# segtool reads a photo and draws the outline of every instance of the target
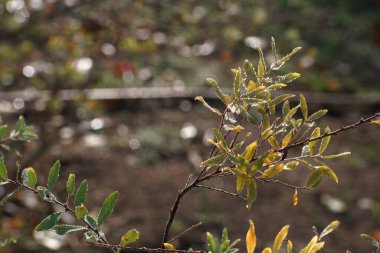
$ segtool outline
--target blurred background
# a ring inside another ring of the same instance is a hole
[[[31,0],[0,0],[0,116],[11,125],[21,113],[29,124],[35,125],[40,140],[19,146],[23,154],[22,166],[32,165],[39,174],[46,175],[55,160],[60,159],[63,165],[62,178],[74,171],[79,179],[89,178],[89,205],[95,214],[106,196],[116,188],[121,193],[114,217],[104,226],[111,240],[116,241],[127,229],[136,228],[142,233],[137,246],[159,247],[169,209],[179,187],[184,184],[189,173],[196,173],[210,149],[206,141],[219,121],[194,101],[194,96],[201,95],[218,106],[204,78],[212,77],[228,90],[232,82],[231,67],[237,67],[245,58],[257,63],[256,45],[261,46],[270,60],[270,36],[275,37],[279,53],[284,55],[298,45],[304,48],[287,65],[286,70],[303,74],[290,89],[296,93],[302,92],[309,99],[311,111],[326,107],[331,113],[321,124],[335,128],[380,110],[380,2],[375,0],[347,1],[278,0],[159,1]],[[368,233],[380,240],[380,197],[378,193],[380,179],[379,126],[364,126],[335,138],[330,151],[351,151],[353,155],[331,164],[341,181],[338,186],[326,180],[319,190],[300,194],[300,203],[295,209],[292,205],[292,190],[274,185],[259,185],[258,200],[249,212],[238,199],[217,193],[197,190],[189,194],[182,204],[172,230],[173,236],[201,220],[204,225],[187,234],[174,244],[179,248],[205,248],[205,230],[220,235],[224,226],[229,227],[231,239],[245,237],[249,217],[255,221],[259,247],[270,245],[281,226],[291,224],[290,238],[299,250],[313,235],[312,225],[320,229],[336,218],[342,222],[341,228],[327,239],[326,252],[369,252],[370,248],[358,235]],[[84,239],[73,234],[67,237],[33,234],[33,228],[47,214],[58,207],[43,204],[32,194],[20,192],[13,201],[1,209],[0,238],[16,237],[17,244],[0,248],[0,252],[108,252],[84,244]],[[234,181],[228,180],[214,182],[215,186],[233,190]],[[302,183],[306,179],[289,174],[289,182]],[[65,191],[63,180],[57,189],[64,197]],[[7,155],[8,165],[15,161],[15,156]],[[0,186],[0,195],[4,195],[5,189]],[[238,246],[245,251],[243,242]]]

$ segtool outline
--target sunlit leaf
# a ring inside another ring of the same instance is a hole
[[[296,206],[297,206],[299,200],[298,196],[298,192],[296,188],[294,191],[293,200],[293,205]]]
[[[283,138],[281,146],[283,148],[287,146],[290,142],[292,138],[292,134],[291,132],[289,133]]]
[[[313,131],[310,137],[310,139],[315,138],[320,136],[320,128],[318,127],[316,127]],[[316,141],[310,141],[309,144],[310,153],[313,154],[318,140],[314,140]]]
[[[75,191],[75,174],[73,174],[71,173],[68,178],[66,185],[66,187],[68,195],[68,199],[73,196],[73,195]]]
[[[98,217],[98,226],[102,226],[101,225],[112,213],[117,201],[119,194],[117,191],[115,191],[108,196],[104,202],[99,212]]]
[[[374,238],[371,236],[367,234],[361,234],[360,237],[366,241],[371,245],[377,248],[380,248],[380,244],[379,241],[378,241]]]
[[[28,167],[23,170],[21,174],[22,183],[25,185],[29,186],[30,188],[34,188],[37,182],[37,177],[35,172],[33,168],[32,167]]]
[[[257,70],[258,79],[258,83],[261,84],[263,78],[264,78],[266,70],[266,67],[264,58],[263,53],[260,47],[257,47],[258,53],[259,51],[259,56],[260,56],[258,65]]]
[[[204,106],[212,112],[220,116],[222,116],[222,113],[217,109],[212,107],[205,101],[203,97],[199,96],[198,96],[194,98],[196,99],[194,100],[197,100],[201,102]]]
[[[288,239],[287,244],[287,253],[292,253],[293,245],[290,239],[289,241]]]
[[[324,115],[329,111],[325,109],[321,110],[320,110],[311,115],[307,120],[309,122],[310,122],[314,121],[318,119]]]
[[[226,105],[228,105],[228,103],[226,99],[226,97],[221,90],[218,84],[215,80],[211,78],[207,78],[207,80],[209,83],[214,89],[219,99]]]
[[[319,154],[322,154],[326,149],[329,143],[331,136],[327,136],[323,138],[322,137],[321,143],[319,149]],[[325,134],[327,134],[331,132],[330,128],[328,127],[326,127],[325,132]]]
[[[234,84],[233,85],[234,95],[236,99],[240,98],[240,92],[242,83],[241,76],[241,68],[237,68],[239,69],[234,69],[232,70],[235,76]]]
[[[48,230],[54,227],[58,222],[63,214],[63,212],[59,212],[52,214],[47,217],[43,220],[35,227],[35,231],[43,231]]]
[[[165,249],[171,250],[175,250],[174,244],[173,246],[171,243],[165,243],[163,244]]]
[[[57,181],[58,180],[60,167],[61,167],[60,162],[58,159],[53,165],[49,172],[48,179],[47,188],[50,192],[51,191],[54,185]]]
[[[249,229],[246,235],[246,243],[247,253],[254,253],[256,246],[256,237],[254,224],[252,220],[249,221],[250,225]]]
[[[291,53],[288,54],[274,63],[275,64],[271,67],[275,70],[278,70],[286,61],[290,60],[291,57],[297,52],[301,49],[301,47],[297,47],[293,49]]]
[[[340,223],[338,220],[334,220],[336,221],[331,222],[322,232],[319,237],[319,239],[320,239],[329,234],[339,227]]]
[[[243,156],[247,161],[251,161],[254,156],[255,153],[258,145],[258,143],[259,142],[255,141],[253,142],[247,146],[245,150],[242,155],[243,155]]]
[[[326,159],[333,159],[342,157],[352,154],[349,152],[345,152],[341,153],[332,155],[326,155],[320,156],[321,158]]]
[[[219,166],[223,164],[226,160],[226,155],[224,154],[220,154],[222,155],[219,155],[212,157],[201,163],[201,167],[206,167]]]
[[[309,177],[306,184],[306,187],[310,189],[317,187],[320,183],[322,179],[322,175],[323,175],[321,171],[320,170],[316,170],[312,172]]]
[[[88,214],[88,210],[85,205],[81,204],[80,206],[76,206],[75,209],[75,214],[76,218],[80,220],[84,218],[84,216]]]
[[[277,235],[274,242],[273,247],[273,253],[277,253],[280,249],[283,242],[287,236],[289,229],[289,225],[287,225],[283,227]]]
[[[272,253],[272,252],[271,248],[267,248],[269,247],[265,248],[262,252],[263,253]]]
[[[207,232],[206,234],[207,238],[207,244],[208,248],[211,253],[217,253],[216,245],[215,240],[213,237],[211,233]]]
[[[307,120],[308,116],[308,109],[306,99],[301,93],[300,98],[300,102],[302,114],[304,118],[304,120]]]
[[[279,163],[281,164],[277,164],[269,166],[269,168],[263,172],[263,174],[259,177],[262,178],[271,178],[279,174],[283,171],[285,166],[284,165],[283,163]]]
[[[140,234],[136,229],[132,229],[122,236],[122,237],[119,245],[122,247],[128,246],[126,245],[136,242],[139,238]]]

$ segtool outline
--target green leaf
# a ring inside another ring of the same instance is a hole
[[[211,78],[207,78],[207,80],[209,83],[214,89],[219,99],[226,105],[228,105],[228,103],[226,97],[221,90],[218,84],[215,80]]]
[[[304,120],[307,120],[308,116],[308,109],[306,99],[301,93],[300,98],[300,102],[302,114],[304,118]]]
[[[316,187],[320,184],[323,175],[321,170],[316,170],[312,172],[309,177],[306,184],[306,188],[307,188],[311,189]]]
[[[308,122],[312,122],[318,119],[324,115],[329,111],[325,109],[322,110],[320,110],[311,115],[307,120]]]
[[[140,234],[136,229],[132,229],[122,236],[119,246],[124,247],[128,245],[129,244],[133,243],[139,239]]]
[[[97,242],[99,239],[97,234],[93,231],[90,230],[84,233],[86,243],[87,242]]]
[[[0,202],[0,206],[4,206],[13,196],[14,194],[18,192],[21,188],[17,188],[11,192],[3,197],[3,198]]]
[[[222,116],[222,113],[217,109],[212,107],[206,102],[202,96],[198,96],[194,98],[196,99],[194,100],[196,100],[200,101],[203,105],[204,106],[212,112],[220,116]]]
[[[378,241],[374,238],[371,236],[367,234],[361,234],[360,237],[366,241],[371,245],[377,248],[380,248],[380,246],[379,241]]]
[[[301,47],[297,47],[293,49],[291,53],[288,54],[279,60],[275,62],[273,66],[271,67],[275,70],[279,70],[278,69],[283,66],[283,64],[289,60],[290,60],[291,57],[301,49]]]
[[[81,205],[86,201],[88,189],[88,184],[87,180],[83,180],[78,188],[78,189],[75,196],[74,204],[75,206],[79,206]]]
[[[38,186],[37,189],[38,195],[45,201],[53,203],[53,202],[57,200],[56,199],[54,195],[50,192],[48,190],[46,187]]]
[[[63,212],[59,212],[52,214],[47,217],[43,220],[42,219],[41,223],[36,226],[35,231],[43,231],[48,230],[54,227],[58,222],[63,214]]]
[[[321,143],[319,149],[319,154],[322,154],[326,149],[329,143],[331,136],[327,136],[327,137],[322,138]],[[326,127],[325,132],[325,134],[327,134],[331,132],[330,128],[328,127]]]
[[[93,229],[98,229],[98,225],[96,220],[91,216],[89,215],[85,215],[84,217],[84,221],[90,225]]]
[[[68,195],[67,199],[68,199],[73,196],[73,195],[75,191],[75,174],[73,174],[71,173],[68,178],[66,186],[67,191]]]
[[[222,165],[226,160],[226,155],[224,154],[220,154],[222,155],[218,155],[206,160],[201,163],[201,167],[213,167]]]
[[[254,179],[250,179],[245,182],[247,191],[247,207],[249,210],[256,199],[257,197],[257,185],[255,180]]]
[[[322,232],[319,237],[319,239],[320,239],[329,234],[339,227],[340,223],[337,219],[336,221],[331,222]]]
[[[285,118],[287,114],[288,114],[290,110],[289,102],[290,101],[286,100],[283,105],[282,108],[282,114],[283,118]]]
[[[22,115],[20,116],[19,117],[19,118],[15,126],[14,132],[15,131],[17,133],[19,133],[23,131],[26,126],[24,117]]]
[[[297,111],[300,106],[298,105],[296,106],[289,111],[284,118],[285,122],[286,121],[293,117],[294,115]]]
[[[312,139],[320,136],[320,128],[318,127],[316,127],[313,131],[310,137],[310,139]],[[313,154],[318,140],[314,140],[316,141],[310,141],[308,145],[309,145],[310,153],[311,154]]]
[[[256,141],[253,142],[247,146],[245,150],[242,155],[248,162],[250,162],[254,156],[255,153],[258,146],[258,142]]]
[[[329,167],[325,166],[319,166],[317,170],[321,171],[322,173],[326,175],[336,183],[338,183],[338,179],[336,175]]]
[[[332,155],[326,155],[320,156],[321,158],[326,159],[331,159],[338,158],[352,154],[349,152],[345,152],[341,153]]]
[[[74,232],[76,231],[87,230],[87,228],[82,226],[73,225],[65,224],[59,224],[61,225],[57,225],[50,229],[49,230],[54,232],[60,235],[64,235],[68,233]]]
[[[285,164],[282,163],[278,164],[269,166],[269,168],[263,172],[263,174],[259,177],[262,178],[271,178],[279,174],[283,171],[285,166],[283,165]]]
[[[112,213],[116,203],[119,193],[116,191],[115,191],[107,197],[102,206],[99,212],[98,217],[98,226],[102,226],[101,225]]]
[[[272,52],[274,56],[276,62],[278,61],[277,56],[277,52],[276,45],[274,37],[271,37],[271,46]]]
[[[80,220],[84,218],[84,216],[88,214],[88,210],[85,205],[81,204],[80,206],[76,206],[75,209],[75,215],[78,220]]]
[[[216,244],[214,239],[211,233],[208,232],[206,233],[207,237],[207,242],[208,250],[212,252],[210,253],[217,253]]]
[[[227,148],[227,143],[224,137],[221,132],[218,129],[214,128],[213,129],[214,133],[215,131],[216,139],[218,142],[219,143],[225,148]]]
[[[272,100],[271,103],[273,105],[277,105],[282,102],[282,101],[287,100],[295,96],[294,94],[283,94],[281,95],[280,95]]]
[[[244,176],[242,174],[238,174],[236,180],[236,187],[237,193],[239,193],[243,190],[244,186]]]
[[[7,169],[6,168],[4,162],[2,158],[0,158],[0,175],[1,179],[6,180],[8,179]]]
[[[1,126],[0,127],[0,140],[4,139],[6,135],[8,127],[8,125],[3,125]]]
[[[21,175],[22,183],[25,185],[29,186],[30,188],[34,188],[37,182],[37,177],[35,172],[33,168],[32,167],[28,167],[23,170]]]
[[[262,50],[260,47],[257,47],[257,49],[259,53],[260,59],[259,58],[258,69],[257,76],[258,74],[258,80],[257,80],[259,85],[260,85],[265,75],[266,69],[265,61],[264,58]]]
[[[50,191],[51,191],[54,185],[57,181],[58,180],[60,167],[61,167],[60,162],[58,159],[54,164],[50,170],[48,177],[47,189]]]
[[[234,94],[234,95],[236,99],[240,98],[240,92],[242,83],[241,76],[241,68],[237,68],[239,69],[232,69],[232,71],[234,74],[235,78],[233,86]]]
[[[245,60],[244,63],[244,69],[247,75],[248,74],[255,75],[255,71],[253,66],[252,63],[247,60]]]
[[[262,168],[263,167],[264,159],[268,156],[269,152],[267,152],[265,153],[258,158],[258,159],[254,161],[251,168],[250,169],[250,173],[252,174],[256,172]]]

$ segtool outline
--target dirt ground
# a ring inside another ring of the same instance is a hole
[[[206,157],[210,148],[203,143],[210,128],[218,124],[217,120],[197,106],[190,110],[192,103],[180,101],[178,104],[160,105],[161,110],[154,110],[155,105],[148,106],[142,111],[129,110],[130,103],[120,110],[107,113],[107,118],[102,118],[103,124],[101,129],[84,131],[80,136],[64,134],[33,162],[33,167],[41,174],[47,175],[49,169],[54,160],[60,159],[62,164],[61,182],[56,187],[61,196],[65,196],[64,182],[69,172],[76,172],[78,181],[87,178],[89,182],[89,193],[88,204],[91,213],[96,214],[105,197],[114,190],[118,190],[120,194],[115,213],[103,226],[110,241],[117,243],[118,238],[129,229],[136,228],[142,233],[136,246],[159,247],[163,231],[170,207],[175,198],[178,189],[183,186],[190,174],[196,174],[200,169],[196,166],[200,160]],[[174,243],[178,249],[205,249],[205,232],[209,231],[216,235],[220,235],[224,226],[228,228],[232,239],[245,237],[249,218],[255,222],[259,249],[270,245],[278,231],[288,223],[291,227],[289,236],[298,251],[313,237],[313,225],[320,231],[333,220],[341,220],[341,227],[327,238],[325,253],[334,252],[344,252],[347,248],[354,252],[371,252],[370,247],[358,237],[362,233],[369,233],[380,239],[380,197],[379,193],[380,171],[380,157],[379,126],[367,125],[335,137],[329,151],[351,151],[353,155],[330,163],[339,178],[339,185],[326,178],[318,189],[310,192],[299,192],[299,206],[293,207],[293,190],[278,185],[258,184],[258,198],[251,210],[247,210],[243,201],[239,199],[203,189],[196,189],[186,197],[181,205],[172,230],[172,237],[200,220],[204,225],[191,231]],[[1,227],[2,235],[11,235],[19,239],[19,243],[7,247],[0,252],[52,252],[33,239],[33,228],[45,214],[58,208],[37,201],[34,195],[20,193],[15,200],[3,209],[1,217]],[[56,252],[109,252],[104,250],[85,245],[79,235],[70,235],[68,239],[60,240],[63,245]],[[320,123],[335,128],[347,123],[357,121],[361,114],[352,112],[331,117]],[[293,184],[302,184],[306,180],[307,172],[305,168],[299,177],[292,171],[281,178]],[[234,181],[231,177],[209,182],[214,186],[234,191]],[[30,152],[37,146],[31,142],[25,149]],[[245,247],[243,239],[238,245],[244,253]],[[65,217],[69,222],[71,217]]]

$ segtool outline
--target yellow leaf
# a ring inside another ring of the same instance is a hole
[[[257,148],[258,144],[258,143],[259,142],[255,141],[253,142],[247,146],[243,154],[242,154],[245,159],[249,162],[253,157]]]
[[[378,125],[380,125],[380,119],[378,120],[373,120],[370,122]]]
[[[298,193],[297,189],[295,189],[293,197],[293,205],[296,206],[297,206],[298,202],[299,198],[298,200]]]
[[[247,253],[254,253],[254,252],[256,245],[256,237],[254,224],[251,219],[250,221],[249,219],[250,226],[246,236],[246,243]]]
[[[237,125],[237,126],[233,128],[233,131],[237,133],[242,132],[240,131],[244,130],[244,127],[240,126],[242,125]]]
[[[252,80],[250,80],[247,87],[247,91],[248,93],[252,91],[256,88],[256,85],[254,81]]]
[[[263,174],[258,178],[271,178],[280,173],[284,170],[285,165],[282,163],[278,164],[269,166],[269,168],[263,172]]]
[[[266,157],[264,161],[264,164],[263,165],[265,166],[273,162],[277,157],[281,156],[281,153],[276,152],[278,153],[276,153],[273,152],[269,153]]]
[[[289,228],[289,225],[287,225],[283,227],[277,235],[274,242],[273,249],[273,253],[277,253],[281,247],[282,244],[284,240],[287,236]]]
[[[292,138],[292,133],[290,133],[286,135],[282,141],[282,148],[286,147],[288,145]]]
[[[272,250],[271,249],[267,247],[268,248],[266,248],[261,252],[264,253],[272,253]]]
[[[166,249],[171,250],[175,250],[175,247],[170,243],[165,243],[163,244],[165,248]]]
[[[293,245],[291,241],[289,239],[287,242],[287,253],[292,253]]]

